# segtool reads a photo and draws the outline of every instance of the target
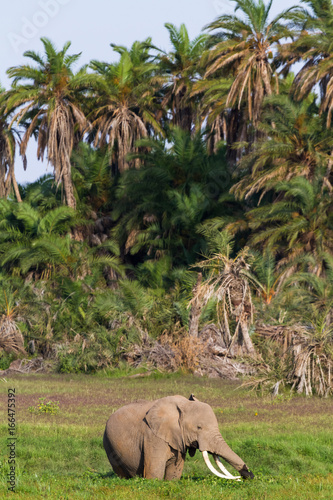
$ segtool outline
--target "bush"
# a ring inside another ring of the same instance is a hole
[[[54,415],[58,413],[59,409],[59,401],[49,401],[45,403],[45,397],[41,397],[37,406],[36,407],[32,406],[28,408],[30,412],[31,413],[36,414],[40,414],[45,413]]]
[[[12,353],[9,354],[5,352],[6,351],[0,349],[0,370],[4,370],[8,369],[10,365],[15,358],[15,355]]]

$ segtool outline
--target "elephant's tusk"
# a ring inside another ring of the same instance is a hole
[[[202,454],[205,462],[207,466],[213,474],[221,478],[226,479],[231,479],[230,474],[228,476],[220,473],[213,467],[209,459],[207,451],[203,451]],[[238,481],[241,479],[239,479],[234,478]]]
[[[219,456],[214,454],[214,459],[216,463],[221,470],[228,478],[236,480],[240,480],[241,476],[233,476],[225,467],[222,463],[219,457]]]

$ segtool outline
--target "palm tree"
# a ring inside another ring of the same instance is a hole
[[[7,200],[0,200],[0,263],[2,267],[15,273],[25,275],[29,272],[37,279],[41,277],[48,278],[54,273],[74,279],[80,279],[92,272],[93,268],[98,268],[101,274],[106,265],[121,275],[123,270],[116,255],[118,251],[116,243],[108,242],[96,248],[89,248],[86,244],[73,240],[69,229],[77,225],[77,213],[69,207],[62,206],[49,210],[46,214],[42,214],[39,210],[24,202],[16,204]]]
[[[231,84],[231,80],[223,76],[220,76],[215,78],[209,77],[199,80],[193,84],[190,96],[196,96],[199,101],[198,108],[198,113],[202,122],[207,121],[207,145],[210,153],[216,153],[220,144],[224,140],[229,146],[243,134],[240,131],[239,119],[242,113],[237,110],[228,110],[226,105],[228,94]],[[231,152],[229,149],[229,156],[234,156]]]
[[[331,159],[330,153],[333,147],[333,139],[330,133],[323,126],[323,120],[316,114],[317,110],[310,97],[300,102],[296,102],[286,95],[280,95],[266,98],[263,108],[262,122],[258,124],[258,129],[263,132],[263,137],[253,144],[249,153],[242,158],[238,167],[238,172],[242,175],[242,179],[232,187],[232,192],[241,197],[249,198],[258,192],[262,194],[271,189],[275,183],[284,180],[288,181],[297,176],[302,176],[311,181],[319,174],[325,174]],[[327,175],[324,182],[328,182]]]
[[[246,102],[246,113],[248,118],[255,126],[259,120],[263,98],[272,94],[274,85],[272,81],[274,74],[273,51],[283,39],[292,35],[291,26],[286,21],[294,7],[285,10],[273,19],[269,20],[272,0],[265,4],[263,0],[233,0],[235,4],[235,15],[223,15],[207,26],[209,30],[220,30],[216,36],[217,41],[212,49],[208,54],[208,66],[205,76],[224,74],[228,76],[232,74],[234,78],[229,90],[226,102],[226,107],[242,109],[242,104]]]
[[[208,36],[205,34],[201,34],[191,41],[185,25],[182,23],[179,29],[174,25],[166,22],[165,26],[168,31],[173,50],[167,54],[161,52],[159,56],[161,67],[161,71],[166,74],[167,80],[164,91],[165,93],[163,104],[170,109],[172,124],[191,132],[196,121],[197,115],[196,107],[197,103],[189,96],[194,82],[198,80],[203,71],[199,64],[201,58],[204,51],[207,46]]]
[[[250,285],[251,281],[250,266],[251,257],[249,253],[249,249],[245,246],[233,259],[232,254],[234,243],[230,234],[226,230],[215,234],[210,242],[212,249],[219,245],[219,252],[215,251],[211,257],[196,264],[194,266],[209,271],[208,277],[202,281],[198,281],[191,304],[200,302],[201,306],[206,305],[211,298],[215,298],[218,308],[218,312],[224,343],[232,355],[248,355],[256,358],[256,352],[249,333],[249,324],[253,323],[253,309]],[[235,330],[232,336],[230,330],[230,321],[232,317],[236,322]],[[205,235],[210,239],[210,233],[209,228]],[[223,310],[219,311],[220,304]]]
[[[108,152],[94,149],[86,143],[81,142],[72,155],[72,176],[80,208],[87,207],[86,213],[93,211],[97,215],[99,210],[109,202],[110,191],[111,187],[110,162],[110,156]]]
[[[38,209],[39,213],[43,215],[46,215],[48,211],[61,206],[61,194],[55,185],[53,174],[45,174],[35,181],[36,182],[29,183],[22,187],[22,198],[24,202],[30,205],[34,208]]]
[[[325,265],[325,270],[322,276],[318,276],[315,274],[307,272],[302,272],[294,273],[285,283],[285,288],[289,288],[297,301],[298,301],[298,306],[301,299],[303,308],[297,310],[303,315],[305,311],[308,312],[312,305],[317,311],[326,312],[330,323],[332,323],[332,316],[333,294],[332,279],[333,275],[332,268],[332,255],[328,254],[323,257]]]
[[[290,43],[282,46],[280,51],[282,60],[286,63],[284,70],[286,72],[291,64],[300,61],[304,61],[304,65],[296,76],[293,87],[294,95],[301,100],[306,96],[319,84],[321,95],[321,112],[327,112],[327,126],[330,127],[333,108],[333,53],[332,48],[333,26],[333,5],[331,0],[302,0],[302,3],[309,5],[310,9],[300,8],[295,17],[295,23],[298,27],[299,32],[297,38]]]
[[[7,198],[13,186],[18,203],[21,201],[21,197],[15,177],[14,166],[16,144],[16,140],[20,139],[19,135],[15,129],[9,129],[8,118],[5,113],[5,107],[3,100],[5,91],[0,85],[0,198]]]
[[[122,172],[128,169],[130,165],[127,160],[127,155],[137,151],[135,144],[137,140],[155,133],[162,134],[162,130],[157,115],[158,105],[156,94],[162,83],[161,77],[157,75],[157,65],[153,62],[149,50],[151,41],[149,37],[145,42],[135,42],[130,50],[113,45],[114,50],[120,54],[119,62],[111,64],[94,60],[89,64],[95,72],[95,87],[96,99],[94,103],[94,109],[91,115],[93,126],[92,132],[95,146],[103,147],[108,144],[110,148],[115,148],[117,171]]]
[[[276,260],[274,255],[267,249],[262,252],[255,252],[254,255],[255,259],[253,265],[251,280],[253,282],[262,301],[267,306],[269,306],[281,287],[283,279],[283,275],[281,272],[277,272],[276,267]]]
[[[280,200],[268,205],[253,209],[247,213],[248,224],[254,233],[250,240],[251,244],[255,246],[264,246],[272,250],[275,254],[284,256],[279,265],[285,264],[292,265],[306,264],[310,272],[319,275],[323,273],[325,267],[323,258],[324,254],[333,254],[333,215],[330,189],[318,178],[310,181],[303,177],[296,177],[288,181],[278,182],[273,189],[280,195]]]
[[[13,78],[12,89],[6,93],[6,111],[15,111],[12,123],[16,121],[18,125],[24,120],[28,125],[21,143],[21,155],[25,154],[28,142],[32,135],[38,135],[38,147],[37,154],[38,158],[43,160],[46,150],[48,161],[53,165],[56,184],[62,184],[67,205],[75,209],[76,203],[71,176],[71,169],[70,158],[76,139],[76,134],[82,132],[86,124],[86,119],[82,109],[82,98],[89,87],[89,78],[84,67],[74,74],[72,67],[78,60],[81,54],[69,55],[67,53],[71,43],[67,42],[59,53],[48,38],[41,38],[45,52],[44,56],[32,51],[28,51],[23,54],[34,62],[37,66],[25,65],[10,68],[7,72],[9,76]]]
[[[53,262],[54,253],[51,249],[52,246],[59,247],[58,243],[63,239],[59,237],[69,232],[70,227],[74,225],[75,221],[73,210],[69,207],[62,206],[48,211],[45,215],[41,215],[37,209],[24,202],[16,205],[6,200],[2,200],[0,207],[1,218],[0,231],[0,255],[1,265],[5,268],[9,268],[13,270],[18,269],[25,273],[32,267],[38,270],[38,266],[44,268],[45,261]],[[49,244],[48,250],[44,252],[42,257],[41,249],[36,242],[44,241]],[[64,251],[66,244],[61,243],[62,251],[59,250],[59,255],[65,261],[67,252]],[[71,238],[68,238],[67,244],[69,244]]]
[[[171,129],[169,140],[145,140],[139,144],[148,150],[139,156],[143,163],[140,169],[130,169],[120,180],[113,217],[118,220],[115,232],[125,252],[134,254],[143,251],[150,256],[160,257],[166,253],[174,258],[177,263],[191,263],[195,260],[196,252],[201,252],[206,242],[196,233],[196,226],[206,218],[229,213],[228,201],[218,203],[218,198],[229,189],[228,181],[229,177],[226,167],[225,151],[221,150],[217,156],[208,156],[206,145],[201,133],[193,135],[181,129]]]
[[[295,308],[294,315],[299,316],[311,313],[313,319],[319,315],[323,315],[329,327],[333,322],[333,258],[332,254],[324,253],[322,256],[324,266],[322,274],[320,275],[302,271],[293,274],[284,282],[284,287],[289,293],[288,299],[293,301],[298,304]],[[301,301],[302,307],[299,306]]]

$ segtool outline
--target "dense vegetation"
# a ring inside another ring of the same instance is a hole
[[[69,41],[59,52],[49,39],[41,38],[44,53],[26,52],[27,64],[7,69],[13,85],[0,93],[0,293],[2,350],[0,368],[5,368],[21,348],[17,339],[21,330],[31,354],[52,358],[60,372],[92,371],[119,364],[134,343],[138,346],[149,339],[195,337],[206,323],[217,323],[230,354],[250,356],[265,373],[261,379],[275,384],[289,379],[301,392],[327,394],[331,391],[333,271],[333,176],[331,116],[333,107],[333,63],[332,40],[333,5],[331,0],[304,0],[301,7],[292,7],[271,20],[271,1],[235,0],[235,14],[218,17],[195,40],[190,40],[185,26],[164,25],[170,34],[171,50],[168,54],[158,49],[149,38],[128,48],[110,44],[120,56],[115,64],[96,60],[75,71],[80,54],[71,55]],[[14,160],[17,147],[24,161],[27,145],[34,138],[38,143],[37,156],[48,160],[55,172],[25,186],[16,185]],[[258,335],[259,325],[286,327],[279,335]]]

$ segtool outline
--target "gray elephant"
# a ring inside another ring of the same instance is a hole
[[[111,415],[106,425],[103,441],[104,447],[110,463],[117,475],[123,478],[138,476],[170,480],[180,478],[183,470],[186,452],[193,456],[198,448],[203,454],[204,460],[211,471],[216,475],[222,478],[240,480],[240,476],[232,476],[228,470],[224,467],[219,457],[223,458],[238,471],[242,477],[253,479],[253,474],[248,469],[243,460],[228,446],[219,432],[218,423],[212,408],[208,404],[198,401],[192,394],[189,400],[181,396],[169,396],[150,402],[138,402],[130,404],[121,408]],[[217,471],[210,461],[207,453],[212,454],[221,472]]]

